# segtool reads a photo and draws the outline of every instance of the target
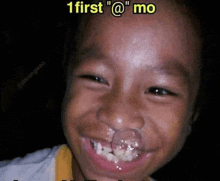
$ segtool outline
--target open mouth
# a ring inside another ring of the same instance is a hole
[[[110,144],[109,144],[110,146],[103,146],[100,142],[92,140],[90,140],[91,147],[97,152],[95,153],[105,158],[109,161],[116,163],[120,162],[124,162],[131,161],[137,158],[140,154],[136,150],[132,149],[112,149]]]
[[[86,158],[87,161],[94,166],[95,165],[102,170],[108,171],[116,173],[128,173],[135,170],[139,168],[140,165],[143,165],[143,162],[146,162],[151,154],[151,153],[144,152],[138,153],[136,151],[132,150],[112,150],[111,145],[110,143],[100,141],[88,138],[89,137],[82,137],[83,148]]]

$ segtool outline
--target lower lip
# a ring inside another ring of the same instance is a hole
[[[85,138],[83,139],[82,139],[85,149],[85,153],[89,160],[100,168],[104,170],[107,170],[111,172],[120,173],[125,173],[130,172],[137,168],[139,166],[149,158],[149,153],[146,153],[141,155],[136,159],[134,161],[128,162],[119,163],[115,164],[114,162],[111,162],[104,158],[96,154],[96,151],[91,147],[90,140],[89,138]]]

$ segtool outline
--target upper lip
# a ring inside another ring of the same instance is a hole
[[[112,141],[112,137],[108,136],[105,136],[105,135],[101,137],[97,137],[97,134],[89,134],[91,135],[85,134],[81,134],[82,139],[83,138],[86,138],[92,140],[96,142],[105,143],[109,143],[109,145]]]
[[[87,137],[91,140],[89,141],[98,142],[103,146],[111,147],[111,142],[108,142],[105,140],[97,138],[95,138]]]

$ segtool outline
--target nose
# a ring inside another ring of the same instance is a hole
[[[138,99],[138,95],[134,93],[123,93],[122,91],[116,90],[118,91],[113,91],[102,97],[102,103],[97,113],[97,118],[99,121],[104,123],[108,125],[111,129],[115,130],[126,129],[130,128],[131,129],[141,129],[144,125],[144,119],[141,113],[141,106],[140,99]]]

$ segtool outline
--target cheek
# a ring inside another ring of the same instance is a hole
[[[68,94],[65,107],[64,110],[64,114],[62,122],[63,122],[63,127],[65,135],[66,138],[69,145],[73,151],[74,153],[74,155],[80,155],[81,149],[80,134],[79,136],[80,117],[86,112],[87,108],[88,110],[86,102],[89,101],[89,98],[85,96],[82,95],[82,91],[81,93],[77,91],[73,91]]]
[[[155,121],[158,128],[159,133],[163,140],[164,146],[164,147],[167,151],[168,152],[178,152],[182,147],[185,141],[188,134],[187,130],[188,126],[188,117],[189,119],[188,112],[188,108],[187,104],[181,103],[174,105],[168,105],[165,107],[157,108],[157,112],[155,112],[156,118],[155,116]]]
[[[76,87],[75,85],[70,91],[69,96],[69,100],[67,104],[67,108],[66,111],[68,115],[69,118],[76,119],[81,116],[83,115],[95,105],[94,99],[94,95],[90,94],[87,90],[82,90]]]
[[[79,87],[75,85],[70,90],[68,96],[68,98],[64,112],[65,116],[63,120],[64,130],[67,136],[65,137],[71,137],[71,139],[76,139],[72,137],[77,137],[79,133],[85,132],[90,129],[91,129],[96,126],[96,122],[95,116],[90,117],[92,116],[90,115],[94,115],[98,102],[96,96],[97,98],[97,96],[93,94],[88,90],[84,90]]]

